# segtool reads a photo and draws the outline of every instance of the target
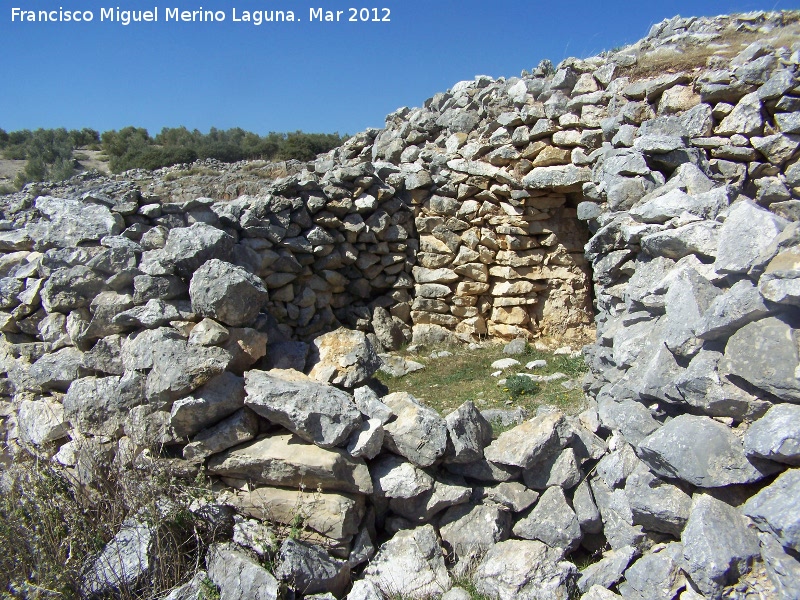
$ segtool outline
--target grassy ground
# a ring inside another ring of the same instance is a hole
[[[583,392],[580,385],[581,380],[587,369],[581,357],[558,356],[527,346],[525,353],[517,356],[510,356],[503,353],[503,344],[488,344],[472,351],[465,346],[443,348],[453,355],[440,358],[429,358],[429,352],[424,355],[412,355],[405,352],[399,353],[405,358],[425,364],[425,369],[397,378],[381,373],[378,378],[388,387],[390,392],[406,391],[445,416],[467,400],[472,400],[479,409],[495,408],[510,409],[521,407],[533,414],[538,406],[545,404],[555,406],[569,413],[579,412],[584,406]],[[522,372],[544,375],[560,372],[566,374],[567,378],[552,382],[536,383],[523,393],[515,395],[513,386],[498,386],[498,380]],[[504,358],[514,358],[522,364],[506,370],[498,377],[493,377],[492,362]],[[547,367],[531,370],[524,369],[528,362],[540,359],[547,360]],[[572,389],[565,389],[561,384],[568,379],[577,380],[577,385]]]

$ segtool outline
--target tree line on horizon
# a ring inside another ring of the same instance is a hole
[[[306,161],[341,144],[348,137],[337,134],[295,132],[261,135],[238,128],[223,130],[212,128],[205,134],[196,129],[190,131],[186,127],[164,128],[153,138],[146,129],[130,126],[117,130],[111,130],[101,133],[88,127],[81,130],[53,129],[22,130],[8,132],[0,128],[0,154],[3,158],[26,161],[25,167],[15,181],[17,187],[36,181],[60,181],[73,176],[77,161],[76,150],[100,150],[107,156],[110,170],[116,173],[137,168],[152,170],[206,158],[227,162],[258,159],[275,161],[294,159]]]

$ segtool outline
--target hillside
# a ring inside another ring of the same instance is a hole
[[[385,128],[361,132],[312,161],[222,163],[210,160],[108,176],[86,173],[64,182],[33,184],[0,199],[0,357],[0,412],[6,501],[0,512],[0,581],[14,597],[121,597],[140,598],[470,598],[694,599],[800,597],[796,497],[800,489],[800,286],[800,80],[799,12],[758,13],[707,18],[675,18],[656,25],[641,42],[594,57],[542,63],[520,77],[464,81],[414,107],[388,114]],[[491,390],[502,390],[509,403],[486,403]],[[97,539],[78,535],[95,519]]]

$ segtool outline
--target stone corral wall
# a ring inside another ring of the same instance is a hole
[[[328,592],[355,598],[440,595],[467,572],[480,592],[503,598],[570,598],[578,587],[587,599],[800,597],[796,498],[800,488],[798,332],[800,220],[800,47],[775,43],[798,25],[785,14],[759,14],[711,19],[676,19],[660,24],[640,44],[600,57],[541,65],[533,74],[502,81],[481,77],[388,117],[386,130],[359,133],[340,148],[252,195],[223,201],[202,197],[172,203],[126,182],[96,179],[28,190],[4,200],[0,255],[0,411],[7,458],[27,451],[58,462],[91,487],[94,463],[139,466],[164,449],[160,458],[191,477],[201,470],[215,478],[220,503],[239,511],[232,544],[218,545],[207,555],[208,578],[234,596],[238,575],[258,582],[263,597],[279,597],[277,578],[301,593]],[[444,418],[403,392],[380,397],[369,380],[381,362],[375,350],[453,336],[576,335],[589,325],[590,277],[594,285],[597,341],[586,348],[588,409],[574,417],[549,409],[493,439],[487,419],[469,402]],[[634,79],[625,74],[657,57],[727,40],[735,33],[763,37],[724,60],[712,56],[705,68]],[[309,539],[284,541],[269,573],[252,556],[263,516],[290,524],[300,505],[305,511]],[[110,594],[115,585],[100,561],[132,551],[143,578],[153,557],[129,544],[125,528],[86,569],[86,586]],[[603,552],[602,559],[578,573],[575,557]],[[175,597],[195,596],[200,579]]]

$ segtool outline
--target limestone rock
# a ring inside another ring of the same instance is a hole
[[[571,563],[562,560],[562,551],[550,548],[540,541],[516,540],[508,540],[494,545],[479,564],[473,577],[473,581],[477,590],[481,593],[504,600],[567,600],[572,597],[576,586],[577,568]]]
[[[523,511],[533,505],[539,497],[538,493],[527,488],[522,483],[511,481],[513,482],[503,482],[496,485],[476,489],[479,498],[484,499],[502,506],[514,513],[518,513]]]
[[[513,527],[514,535],[529,540],[537,539],[543,541],[550,547],[563,549],[566,554],[576,548],[582,539],[582,533],[576,515],[567,502],[561,487],[553,486],[544,492],[531,512],[521,518]]]
[[[471,495],[471,488],[467,487],[462,479],[450,476],[443,476],[434,481],[432,489],[409,499],[390,499],[389,508],[395,513],[412,523],[427,523],[438,513],[450,507],[468,502]]]
[[[43,390],[51,390],[66,391],[72,382],[88,374],[82,363],[82,353],[74,347],[67,347],[43,356],[30,366],[29,375],[33,383]]]
[[[287,538],[282,544],[276,556],[275,576],[295,590],[305,595],[331,591],[336,597],[342,595],[345,589],[349,584],[350,569],[346,562],[332,557],[321,547],[303,541]]]
[[[762,400],[731,383],[726,377],[720,375],[718,368],[723,356],[720,352],[701,350],[690,362],[687,369],[681,373],[675,381],[675,386],[683,401],[701,413],[712,416],[743,418],[752,418],[763,414],[770,406],[769,402]]]
[[[352,432],[361,426],[361,416],[349,394],[331,386],[318,383],[300,372],[274,370],[268,371],[251,370],[245,373],[245,405],[261,416],[288,429],[302,438],[324,448],[331,448],[343,444]]]
[[[430,524],[413,529],[397,532],[391,539],[381,545],[377,553],[364,572],[365,579],[370,580],[386,595],[398,594],[408,598],[423,598],[441,594],[451,588],[452,581],[445,566],[443,554],[434,528]]]
[[[268,293],[261,280],[240,267],[217,259],[211,259],[203,264],[193,273],[189,288],[189,293],[193,310],[203,316],[212,318],[230,326],[241,326],[251,323],[268,299]]]
[[[198,433],[183,449],[183,455],[186,460],[193,461],[201,461],[212,455],[252,439],[257,435],[259,427],[258,419],[254,413],[248,409],[241,409],[229,417],[213,426]]]
[[[47,397],[40,400],[24,400],[20,403],[17,415],[17,422],[21,438],[27,442],[38,446],[64,438],[68,433],[68,424],[64,415],[64,407],[59,403]]]
[[[507,465],[528,468],[532,466],[542,459],[566,446],[571,436],[566,433],[564,414],[557,412],[537,417],[503,433],[485,449],[484,454],[487,460]]]
[[[755,286],[749,280],[743,280],[734,284],[724,293],[714,298],[702,317],[701,321],[695,329],[697,336],[704,340],[711,340],[732,334],[748,323],[759,319],[767,315],[769,311]]]
[[[118,434],[129,411],[145,402],[145,380],[139,373],[130,372],[121,377],[113,376],[100,378],[94,377],[85,377],[72,382],[63,401],[64,414],[74,428],[85,434],[114,436]]]
[[[384,426],[385,433],[384,444],[390,450],[405,457],[419,467],[429,467],[445,454],[448,436],[446,422],[434,411],[418,402],[413,396],[404,392],[396,392],[383,398],[383,401],[392,411],[397,418]]]
[[[376,457],[379,453],[383,444],[384,432],[382,424],[379,419],[368,419],[362,422],[361,427],[353,432],[350,437],[347,444],[347,452],[355,458],[363,457],[370,460]]]
[[[625,582],[619,586],[624,597],[634,597],[643,600],[659,600],[663,598],[674,597],[678,590],[685,585],[685,578],[681,569],[683,561],[683,547],[680,543],[674,542],[651,553],[646,554],[634,562],[625,572]]]
[[[209,461],[208,470],[214,474],[285,487],[296,487],[303,484],[310,488],[319,486],[323,489],[366,494],[372,493],[372,484],[367,466],[362,460],[353,458],[341,449],[327,450],[308,443],[294,435],[288,433],[262,437],[213,456]]]
[[[208,578],[218,587],[220,600],[234,600],[246,597],[256,600],[276,600],[280,597],[279,582],[255,560],[237,548],[234,544],[216,544],[209,549],[206,561],[207,565]]]
[[[57,312],[66,313],[75,309],[88,306],[95,297],[105,289],[105,281],[88,267],[79,265],[67,268],[61,268],[54,271],[48,279],[41,291],[41,299],[43,307],[48,313]]]
[[[795,370],[800,362],[797,345],[795,341],[795,331],[786,321],[776,317],[768,317],[744,326],[731,336],[726,346],[724,359],[720,364],[720,371],[745,380],[754,386],[776,396],[782,400],[796,403],[800,402],[800,383],[795,375]]]
[[[703,594],[711,598],[722,598],[721,592],[724,586],[734,582],[742,575],[749,571],[755,558],[760,555],[757,533],[747,528],[746,519],[734,508],[706,494],[700,494],[695,497],[690,517],[682,533],[681,540],[684,546],[685,570]]]
[[[434,479],[424,471],[418,468],[411,463],[398,456],[388,453],[380,456],[370,465],[370,472],[372,476],[373,487],[377,495],[388,498],[410,499],[433,489]]]
[[[478,505],[465,504],[449,508],[442,516],[439,523],[439,528],[442,539],[452,550],[460,561],[464,560],[466,565],[481,556],[497,542],[505,541],[510,535],[512,521],[510,513],[502,507],[486,505]]]
[[[35,199],[35,207],[46,219],[28,226],[28,234],[33,238],[41,241],[42,246],[65,248],[75,247],[87,242],[97,242],[104,237],[119,234],[124,226],[124,222],[120,215],[113,213],[105,206],[49,196],[41,196]]]
[[[178,274],[187,279],[206,262],[212,259],[223,261],[229,260],[235,243],[234,238],[220,229],[204,223],[195,223],[188,227],[182,227],[170,229],[163,251],[164,261],[175,268]]]
[[[633,546],[641,549],[645,542],[645,536],[641,526],[633,524],[633,514],[626,495],[622,489],[612,490],[600,478],[590,479],[591,490],[603,522],[603,533],[612,549],[618,549],[628,546]]]
[[[625,485],[625,493],[632,511],[634,524],[639,524],[651,531],[657,531],[670,534],[679,537],[684,526],[689,517],[692,504],[691,497],[678,487],[659,479],[648,471],[640,471],[629,476]]]
[[[759,419],[751,424],[744,437],[744,448],[747,456],[767,459],[795,466],[800,466],[800,406],[785,404],[778,404],[773,406]]]
[[[581,473],[574,449],[567,448],[559,453],[553,454],[523,471],[523,480],[528,488],[539,490],[543,490],[553,486],[559,486],[564,489],[569,489],[580,483]]]
[[[313,341],[312,354],[309,360],[313,366],[309,374],[311,378],[323,383],[327,383],[348,388],[355,388],[373,375],[380,368],[381,361],[372,345],[363,332],[346,330],[342,328],[318,337]]]
[[[753,266],[760,255],[789,222],[759,207],[749,200],[743,200],[733,205],[720,229],[719,244],[714,265],[715,270],[720,273],[746,273]]]
[[[88,597],[132,588],[142,583],[155,566],[157,558],[155,554],[155,538],[156,532],[153,526],[131,519],[124,521],[119,531],[104,547],[102,551],[87,564],[81,579],[81,593]]]
[[[603,527],[601,516],[595,503],[588,482],[583,480],[576,488],[572,500],[572,505],[581,529],[585,533],[600,533]]]
[[[173,405],[171,411],[170,424],[176,435],[180,437],[192,436],[208,426],[213,424],[232,414],[244,406],[245,395],[243,378],[234,375],[227,371],[210,380],[207,384],[196,390],[191,395],[176,401]]]
[[[800,470],[792,469],[783,473],[773,482],[748,500],[742,508],[742,512],[751,518],[761,530],[775,535],[785,548],[792,550],[796,552],[800,550],[800,517],[796,509],[796,503],[800,487]]]
[[[677,478],[697,486],[709,488],[741,483],[750,483],[764,478],[772,469],[766,465],[754,466],[745,456],[741,441],[724,425],[710,418],[683,414],[670,421],[639,444],[639,456],[654,473],[666,477]],[[694,440],[704,439],[703,446],[698,446]]]
[[[484,418],[471,401],[467,401],[445,417],[451,444],[453,449],[452,457],[449,452],[445,459],[450,462],[461,463],[473,462],[483,458],[483,450],[491,442],[492,428],[488,421]]]
[[[660,427],[659,422],[655,420],[650,412],[642,403],[631,400],[625,400],[618,402],[611,398],[602,395],[598,400],[598,409],[600,421],[604,426],[620,432],[625,440],[633,444],[638,444]]]
[[[617,550],[612,550],[605,553],[602,559],[590,565],[581,571],[578,586],[581,592],[586,592],[591,588],[596,585],[606,588],[610,588],[619,581],[630,563],[638,553],[636,549],[630,546],[626,546]]]
[[[231,492],[231,496],[225,499],[239,511],[254,518],[263,519],[288,525],[296,525],[299,515],[304,526],[332,540],[348,542],[358,533],[360,524],[365,512],[364,497],[359,495],[333,492],[320,492],[314,489],[295,489],[272,487],[253,487],[243,482],[241,486]]]
[[[800,562],[786,552],[779,541],[769,533],[760,533],[759,538],[761,545],[761,554],[769,577],[772,581],[781,597],[791,598],[800,597]]]

